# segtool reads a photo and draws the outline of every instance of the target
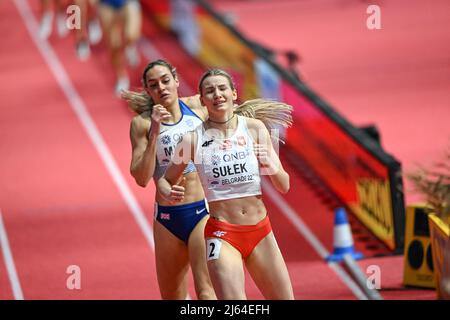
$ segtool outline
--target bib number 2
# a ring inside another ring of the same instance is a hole
[[[221,248],[222,244],[221,240],[214,238],[210,238],[212,239],[207,239],[206,243],[207,245],[207,260],[214,260],[219,258]]]

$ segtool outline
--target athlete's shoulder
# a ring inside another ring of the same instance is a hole
[[[266,128],[264,124],[261,120],[247,117],[243,117],[241,116],[246,122],[248,128],[250,129],[254,129],[256,130]]]
[[[197,109],[195,108],[201,107],[200,95],[198,94],[195,95],[186,97],[184,97],[180,98],[181,101],[187,105],[192,109]]]
[[[142,121],[150,121],[151,119],[151,113],[150,111],[146,111],[135,115],[132,120],[133,121],[137,121],[135,122]]]
[[[181,98],[181,101],[184,103],[194,112],[201,118],[204,120],[206,119],[206,109],[201,103],[200,96],[198,93],[197,95],[186,97]]]
[[[135,115],[132,119],[131,122],[131,126],[133,129],[140,130],[148,130],[151,124],[151,115],[150,111],[147,111],[140,114]]]

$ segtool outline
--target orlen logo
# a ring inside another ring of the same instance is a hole
[[[230,150],[232,148],[232,144],[231,140],[227,139],[225,139],[220,147],[220,150]]]

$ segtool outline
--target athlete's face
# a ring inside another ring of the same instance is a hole
[[[207,78],[203,81],[201,88],[201,99],[202,103],[206,106],[209,112],[214,113],[220,111],[228,111],[233,110],[234,102],[237,98],[237,94],[236,90],[232,89],[229,80],[225,76],[219,75],[215,75]]]
[[[168,106],[174,103],[178,97],[178,92],[179,82],[177,78],[174,78],[172,74],[168,68],[164,66],[156,65],[147,71],[146,78],[146,90],[154,102],[156,104],[160,104],[164,106]]]

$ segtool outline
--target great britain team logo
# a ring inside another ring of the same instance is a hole
[[[170,213],[160,213],[160,219],[165,220],[170,220]]]
[[[165,145],[169,145],[171,143],[171,139],[169,135],[165,135],[161,138],[161,142]]]

